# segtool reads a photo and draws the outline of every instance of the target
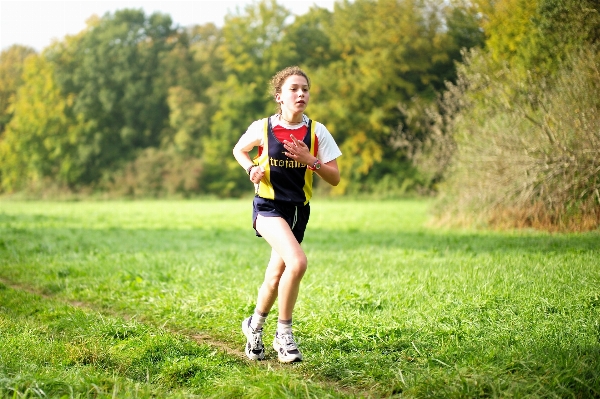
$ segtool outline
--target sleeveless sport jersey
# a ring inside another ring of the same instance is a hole
[[[264,168],[265,176],[258,185],[256,193],[262,198],[288,202],[298,204],[307,204],[312,195],[313,171],[303,164],[286,156],[283,144],[275,137],[270,118],[264,118],[264,135],[263,146],[259,148],[258,156],[254,159],[254,163]],[[315,132],[315,124],[309,119],[305,134],[302,140],[308,147],[311,153],[316,157]]]

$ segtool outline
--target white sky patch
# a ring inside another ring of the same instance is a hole
[[[27,45],[40,52],[55,40],[63,40],[66,35],[73,35],[82,31],[86,26],[86,22],[93,14],[101,17],[108,12],[113,13],[117,10],[128,8],[141,9],[148,15],[154,12],[159,12],[170,15],[173,23],[181,26],[200,25],[211,22],[219,26],[223,26],[225,17],[229,13],[235,13],[237,8],[242,12],[246,6],[257,2],[252,0],[231,0],[159,1],[29,1],[25,0],[15,1],[2,1],[0,3],[0,50],[4,50],[14,44]],[[304,14],[315,5],[333,10],[335,0],[316,0],[312,1],[294,0],[278,0],[278,4],[288,8],[295,16]]]

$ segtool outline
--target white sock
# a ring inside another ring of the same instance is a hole
[[[256,330],[261,330],[265,322],[268,315],[268,313],[264,313],[260,312],[256,309],[255,311],[251,318],[250,325],[251,326],[253,330],[258,331]]]
[[[277,330],[278,333],[283,334],[288,334],[292,333],[292,319],[288,320],[287,320],[278,319]]]

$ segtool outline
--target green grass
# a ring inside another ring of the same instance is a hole
[[[167,397],[438,397],[600,397],[600,234],[548,234],[534,231],[504,232],[435,229],[426,227],[428,203],[416,201],[313,201],[311,219],[304,245],[310,262],[295,313],[295,332],[305,356],[304,363],[279,367],[273,350],[267,352],[267,361],[257,364],[242,359],[243,339],[238,324],[251,312],[269,254],[267,243],[255,237],[250,225],[251,201],[230,200],[131,202],[0,202],[0,331],[0,394],[11,397],[62,397]],[[276,308],[265,326],[266,345],[275,328]]]

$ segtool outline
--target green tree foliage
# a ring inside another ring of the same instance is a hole
[[[487,37],[486,46],[496,63],[508,63],[512,68],[537,73],[542,75],[552,73],[559,67],[561,61],[586,44],[600,41],[600,16],[598,12],[598,3],[593,0],[533,0],[477,0],[478,9],[484,16],[483,27]]]
[[[215,107],[212,100],[211,87],[214,83],[224,78],[222,67],[222,58],[219,53],[219,49],[222,45],[222,31],[212,24],[201,26],[196,26],[180,34],[175,45],[168,55],[163,58],[162,62],[163,66],[162,85],[167,88],[168,126],[162,131],[160,147],[166,149],[174,151],[178,154],[200,158],[202,154],[202,138],[210,135],[210,119]]]
[[[596,0],[545,0],[540,2],[538,11],[539,15],[538,26],[540,40],[537,41],[538,47],[535,52],[541,54],[537,58],[544,64],[546,64],[551,72],[560,67],[561,61],[570,58],[582,48],[592,46],[600,42],[600,6]]]
[[[314,69],[328,64],[339,59],[340,54],[333,49],[331,44],[332,40],[331,38],[333,18],[333,13],[326,8],[312,7],[306,14],[296,17],[292,23],[285,28],[282,43],[284,43],[283,49],[278,55],[281,59],[280,64],[285,66],[292,65],[302,65],[309,69]]]
[[[22,83],[22,74],[25,59],[31,54],[35,54],[35,50],[31,48],[18,45],[14,45],[0,53],[0,134],[3,132],[11,117],[9,110],[10,105],[17,90]]]
[[[399,126],[412,129],[414,140],[419,140],[423,130],[409,115],[415,115],[443,89],[445,80],[455,80],[455,62],[461,59],[460,48],[480,45],[482,36],[474,7],[467,2],[435,0],[358,0],[337,3],[333,12],[314,6],[303,16],[294,16],[274,0],[260,0],[227,17],[222,29],[210,24],[185,28],[173,26],[170,17],[161,14],[145,15],[141,10],[124,10],[89,19],[87,29],[46,49],[38,61],[39,76],[29,72],[21,85],[28,88],[15,98],[14,120],[4,141],[1,191],[12,191],[36,181],[49,181],[76,189],[83,187],[107,188],[118,194],[135,196],[208,193],[226,196],[249,192],[248,180],[231,155],[231,148],[252,121],[274,113],[276,105],[268,91],[269,80],[275,72],[294,63],[306,69],[313,81],[309,116],[326,124],[345,153],[340,162],[344,179],[339,192],[381,189],[401,191],[421,180],[420,171],[406,160],[406,148],[398,144]]]
[[[245,14],[230,15],[226,20],[223,29],[224,43],[220,49],[226,78],[213,84],[212,93],[216,108],[211,120],[211,136],[204,139],[204,147],[203,151],[209,191],[222,195],[231,195],[248,188],[247,179],[231,155],[231,150],[239,137],[253,121],[268,115],[271,101],[267,94],[269,80],[274,73],[285,65],[287,48],[282,41],[286,25],[286,21],[290,15],[289,11],[277,4],[274,0],[269,0],[250,5],[245,10]]]
[[[344,178],[336,190],[344,192],[352,184],[355,190],[365,189],[359,182],[377,181],[387,175],[397,176],[397,184],[414,175],[402,149],[393,145],[398,126],[405,123],[399,104],[409,107],[415,97],[432,102],[436,92],[443,88],[445,80],[454,77],[454,61],[460,57],[459,46],[470,40],[461,38],[460,29],[466,30],[474,39],[472,45],[478,44],[477,35],[470,32],[468,26],[476,32],[478,28],[475,23],[468,23],[467,15],[439,2],[415,0],[359,0],[337,4],[329,34],[333,51],[340,54],[339,59],[317,70],[314,78],[319,106],[310,110],[317,119],[322,119],[341,143],[345,156],[339,160]]]
[[[160,146],[146,148],[117,172],[112,174],[103,187],[116,196],[144,197],[185,196],[208,192],[205,175],[204,160],[212,154],[204,152],[206,140],[210,138],[211,118],[218,104],[214,104],[211,87],[214,83],[224,79],[223,62],[220,51],[223,45],[223,34],[213,23],[180,31],[175,44],[167,56],[161,59],[163,71],[160,84],[168,88],[167,103],[169,108],[168,123],[161,133]]]
[[[462,53],[464,49],[478,48],[482,47],[485,39],[484,31],[481,26],[481,14],[476,6],[470,0],[453,0],[450,7],[445,7],[445,23],[447,30],[449,45],[447,49],[450,58],[455,63],[462,60]],[[454,82],[456,78],[456,68],[449,68],[441,62],[440,66],[445,67],[437,73],[444,78],[444,81]]]
[[[61,185],[74,187],[79,181],[81,170],[81,159],[77,149],[78,139],[90,131],[90,123],[84,121],[81,115],[77,115],[73,110],[73,96],[64,97],[54,77],[54,65],[43,56],[32,55],[26,59],[23,73],[24,83],[19,89],[13,106],[14,114],[0,143],[0,174],[2,178],[2,186],[7,192],[42,184],[46,181]]]
[[[74,110],[95,127],[87,135],[78,139],[79,151],[86,159],[81,179],[84,184],[94,183],[103,172],[133,157],[137,149],[159,145],[161,133],[168,119],[167,90],[162,80],[163,70],[161,60],[171,51],[177,34],[171,27],[172,23],[170,17],[157,13],[147,17],[139,10],[122,10],[112,15],[108,14],[90,25],[87,31],[76,40],[66,43],[64,47],[56,47],[47,55],[56,65],[56,78],[65,96],[74,96]]]
[[[502,61],[512,63],[515,58],[519,64],[530,64],[529,58],[535,54],[534,49],[539,36],[539,32],[536,27],[535,18],[539,0],[502,0],[498,1],[484,0],[478,1],[486,17],[483,24],[487,39],[486,45],[495,61]]]

